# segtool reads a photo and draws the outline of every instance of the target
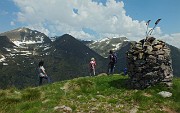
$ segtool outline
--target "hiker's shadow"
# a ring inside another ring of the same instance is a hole
[[[128,80],[130,79],[126,78],[124,79],[122,79],[114,80],[110,82],[109,81],[109,85],[118,89],[130,89],[129,85],[128,84]]]

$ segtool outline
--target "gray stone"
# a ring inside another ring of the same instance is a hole
[[[169,87],[172,87],[173,85],[173,83],[171,82],[166,82],[165,85]]]
[[[157,45],[153,47],[156,51],[157,50],[162,49],[163,45]]]
[[[158,60],[164,60],[164,55],[158,55]]]
[[[147,42],[154,43],[152,42],[156,39],[153,37],[148,37],[147,40]]]
[[[144,45],[144,47],[150,46],[152,44],[148,42],[145,42]]]
[[[139,106],[138,108],[138,106],[134,106],[130,111],[129,113],[137,113],[138,111]]]
[[[140,52],[142,53],[139,53],[138,58],[141,59],[143,58],[144,53]]]
[[[72,111],[72,109],[71,108],[64,105],[62,106],[58,106],[54,107],[54,110],[56,111],[60,110],[58,111],[62,111],[66,113],[71,113]]]
[[[164,55],[165,53],[165,51],[161,50],[157,51],[156,50],[156,55]]]
[[[167,97],[171,97],[172,95],[172,93],[166,91],[162,91],[158,93],[160,95],[165,98]]]
[[[152,46],[147,46],[147,49],[145,49],[149,52],[152,52],[153,50]]]

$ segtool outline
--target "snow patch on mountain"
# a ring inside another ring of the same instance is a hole
[[[30,41],[13,41],[14,44],[19,47],[26,44],[40,44],[44,42],[42,41],[32,41],[28,40]]]
[[[131,40],[126,39],[128,40],[124,40],[125,42],[129,42]]]
[[[15,58],[13,57],[17,55],[15,54],[10,53],[10,54],[6,56],[11,56],[13,58]]]
[[[50,49],[52,47],[45,47],[43,51]]]
[[[8,63],[3,63],[4,66],[8,65]]]
[[[119,44],[112,44],[112,46],[116,47],[112,49],[114,50],[117,50],[121,47],[122,43],[117,43]]]
[[[94,41],[94,42],[89,45],[91,45],[96,43],[98,41]]]
[[[5,50],[10,52],[11,50],[7,48],[3,47]]]
[[[15,49],[12,50],[15,52],[21,52],[19,50]]]
[[[56,37],[49,37],[49,39],[53,42],[58,38]]]
[[[21,28],[19,29],[18,30],[18,31],[22,31],[22,28]]]
[[[2,55],[1,54],[0,62],[4,62],[6,58]]]
[[[109,38],[105,38],[97,42],[101,42],[99,43],[109,40]]]

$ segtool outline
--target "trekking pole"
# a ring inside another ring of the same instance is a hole
[[[148,36],[148,32],[149,24],[151,20],[148,20],[146,23],[147,27],[146,34],[146,38]]]
[[[151,35],[154,29],[160,21],[162,19],[158,19],[155,23],[154,27],[147,33],[149,34],[150,32],[150,36]]]
[[[148,20],[146,23],[147,27],[146,34],[146,39],[144,40],[147,40],[148,36],[148,34],[149,24],[151,20]]]

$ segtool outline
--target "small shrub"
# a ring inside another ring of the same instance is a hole
[[[21,103],[23,104],[19,104],[21,105],[16,108],[23,113],[26,111],[26,113],[38,113],[40,110],[42,103],[38,101],[29,101],[31,102],[28,101],[26,102]],[[38,110],[39,110],[39,111],[38,112]]]
[[[67,91],[78,91],[82,90],[82,92],[87,92],[88,90],[93,88],[94,86],[93,87],[94,83],[93,82],[87,79],[83,79],[85,78],[81,79],[83,78],[79,79],[69,82],[65,83],[63,88]]]
[[[6,96],[6,92],[4,91],[0,91],[0,98],[5,97]]]
[[[11,104],[17,103],[21,101],[21,99],[19,98],[9,97],[5,97],[1,99],[1,101],[2,103]]]
[[[41,95],[41,94],[40,90],[36,89],[29,89],[25,90],[25,91],[22,95],[22,99],[25,100],[31,100],[40,99]]]
[[[10,93],[14,93],[17,89],[15,87],[11,87],[8,91]]]
[[[110,99],[109,98],[108,103],[116,104],[118,101],[118,99],[112,99],[114,98]]]

